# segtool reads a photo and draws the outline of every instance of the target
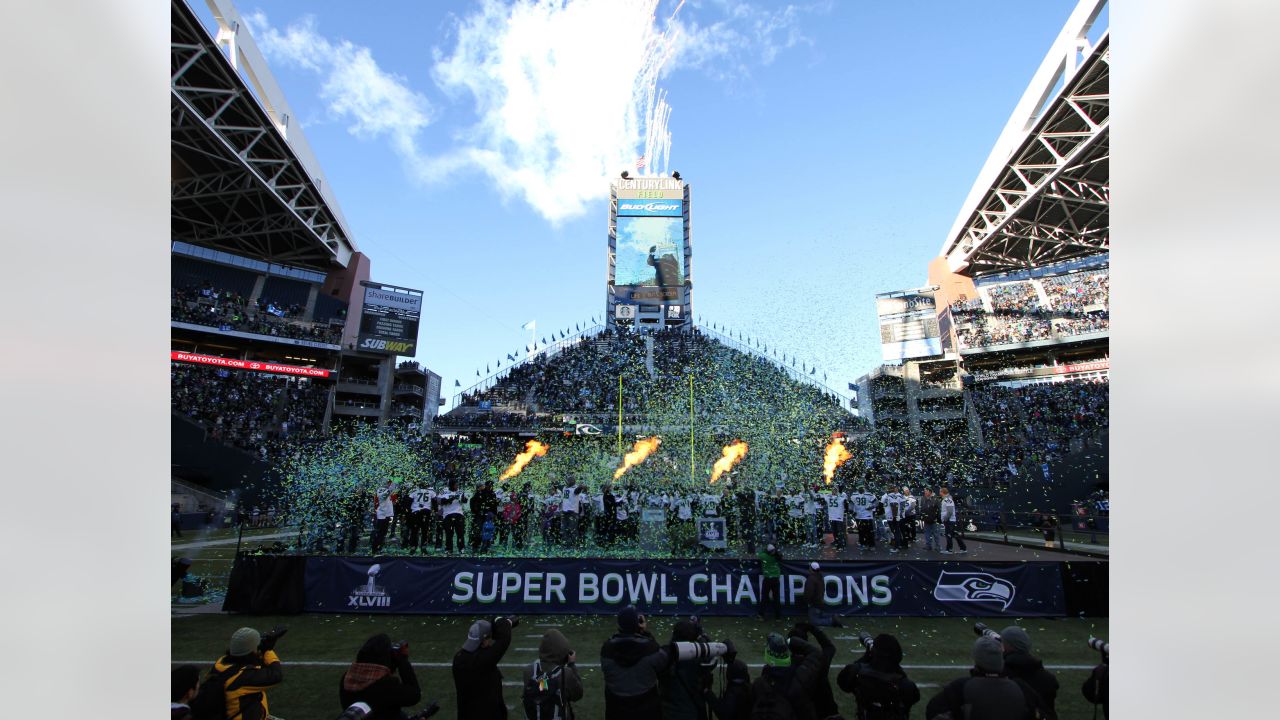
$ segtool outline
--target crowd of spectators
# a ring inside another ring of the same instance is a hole
[[[1109,382],[1095,380],[1035,384],[1012,388],[991,384],[978,386],[972,389],[970,395],[982,425],[983,437],[991,453],[1005,461],[1005,470],[1010,477],[1026,471],[1043,473],[1048,463],[1061,459],[1072,449],[1073,441],[1091,438],[1099,431],[1107,428],[1109,421]]]
[[[321,431],[328,388],[308,379],[171,362],[171,404],[174,410],[203,425],[214,439],[263,456],[266,442],[279,437],[304,438],[317,436]]]
[[[341,342],[341,327],[309,322],[303,319],[305,308],[295,304],[291,305],[278,304],[262,301],[250,302],[248,298],[232,291],[218,288],[207,282],[199,286],[193,285],[171,288],[171,320],[209,326],[221,329],[332,344]]]
[[[861,655],[833,673],[838,646],[817,622],[801,621],[741,645],[694,617],[675,619],[669,638],[658,639],[645,614],[630,604],[616,613],[614,632],[599,648],[599,679],[587,684],[576,663],[597,657],[578,657],[576,643],[557,627],[542,630],[536,657],[507,683],[501,670],[521,619],[512,615],[477,618],[458,639],[451,664],[452,695],[459,719],[500,720],[510,717],[572,719],[578,716],[573,705],[599,691],[603,720],[636,720],[651,718],[838,718],[837,691],[856,705],[856,717],[868,720],[898,720],[920,714],[912,709],[925,698],[902,664],[912,649],[892,634],[858,633]],[[1003,718],[1027,720],[1058,718],[1059,681],[1035,652],[1030,633],[1014,624],[997,633],[979,625],[983,632],[967,649],[973,666],[930,694],[923,718]],[[270,701],[286,678],[282,659],[276,648],[287,629],[279,626],[266,634],[245,626],[232,633],[224,655],[201,676],[197,667],[183,664],[172,671],[171,718],[189,720],[216,709],[220,717],[268,718]],[[410,638],[394,644],[388,634],[379,631],[364,641],[348,667],[335,670],[334,714],[346,718],[428,718],[440,711],[438,702],[430,699],[410,659]],[[1079,692],[1108,713],[1108,657],[1105,653]],[[764,664],[755,673],[739,653],[763,653]],[[764,585],[778,582],[766,574]]]
[[[964,349],[1065,338],[1109,329],[1109,275],[1105,272],[1087,271],[1046,278],[989,285],[985,289],[992,311],[985,311],[980,298],[969,298],[953,303],[950,307],[959,345]],[[1047,304],[1042,302],[1036,288],[1037,284],[1043,289]]]

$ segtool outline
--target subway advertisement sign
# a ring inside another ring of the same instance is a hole
[[[365,291],[357,345],[357,350],[395,355],[415,356],[422,301],[422,291],[375,283],[363,283]]]

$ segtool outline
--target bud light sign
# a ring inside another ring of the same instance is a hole
[[[683,200],[624,199],[620,197],[617,201],[617,216],[654,217],[681,217],[683,213]]]

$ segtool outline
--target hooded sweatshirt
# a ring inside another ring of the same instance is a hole
[[[575,665],[567,663],[571,648],[568,641],[559,630],[553,628],[544,633],[539,646],[539,662],[543,673],[551,672],[554,668],[563,666],[561,672],[561,680],[562,696],[567,703],[578,702],[583,696],[583,688],[580,677]],[[533,677],[533,663],[524,668],[524,684],[528,687]],[[563,715],[570,720],[574,717],[570,706]]]
[[[606,707],[605,720],[646,720],[661,716],[661,706],[657,689],[658,677],[669,665],[669,656],[648,633],[627,633],[619,632],[605,642],[601,650],[601,666],[605,684]]]
[[[903,654],[900,644],[893,635],[883,634],[875,639],[873,650],[867,652],[858,660],[846,666],[837,677],[837,683],[844,692],[854,694],[860,708],[868,712],[875,708],[886,708],[896,705],[904,711],[901,717],[908,717],[912,706],[920,700],[920,692],[915,683],[908,679],[901,665]]]

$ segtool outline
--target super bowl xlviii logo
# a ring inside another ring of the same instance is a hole
[[[367,571],[368,580],[365,585],[356,587],[348,598],[348,607],[389,607],[391,603],[391,597],[386,593],[384,588],[376,584],[376,578],[382,570],[380,564],[374,564]]]
[[[934,598],[940,601],[950,602],[1000,603],[1003,609],[1007,609],[1015,596],[1015,585],[986,573],[974,572],[952,572],[942,571],[934,588]]]

